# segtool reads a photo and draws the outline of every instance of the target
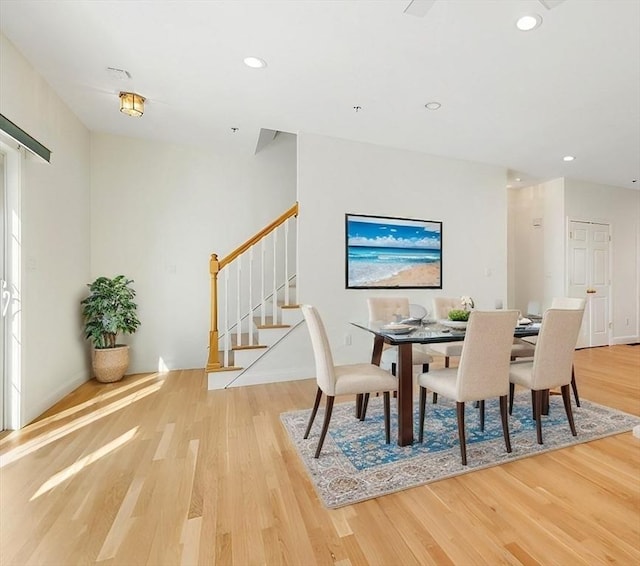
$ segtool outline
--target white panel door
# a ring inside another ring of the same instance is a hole
[[[569,255],[568,267],[569,275],[568,296],[586,298],[585,314],[578,342],[578,348],[609,345],[609,306],[610,288],[609,263],[610,225],[604,224],[571,221],[570,227],[568,251]]]

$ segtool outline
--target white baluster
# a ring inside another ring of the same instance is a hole
[[[237,260],[237,270],[236,293],[236,345],[238,346],[242,345],[242,336],[241,313],[241,290],[242,260],[242,256],[238,256],[236,262]]]
[[[289,296],[289,283],[288,260],[288,250],[289,220],[288,218],[284,225],[285,232],[284,243],[284,271],[285,277],[284,300],[284,305],[290,305]]]
[[[261,300],[261,325],[265,326],[266,320],[266,315],[265,292],[265,257],[266,253],[265,242],[265,238],[263,238],[261,242],[261,288],[260,292]]]
[[[248,294],[249,298],[248,302],[249,306],[248,311],[248,321],[249,343],[250,347],[254,343],[253,334],[253,309],[252,294],[253,272],[253,245],[249,250],[248,282]]]
[[[229,275],[229,268],[227,267],[224,271],[225,290],[224,291],[224,337],[225,335],[224,344],[224,367],[229,367],[229,354],[230,344],[229,329],[228,306],[228,297]]]
[[[277,324],[277,228],[273,232],[273,279],[272,302],[272,315],[273,319],[272,324]]]

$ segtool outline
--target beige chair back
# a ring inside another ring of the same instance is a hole
[[[328,339],[324,325],[316,308],[310,305],[301,305],[301,309],[307,325],[311,340],[313,349],[316,369],[316,377],[318,386],[327,396],[335,396],[335,383],[336,379],[332,355]]]
[[[395,321],[395,316],[399,314],[402,319],[408,318],[410,312],[409,303],[409,299],[402,297],[375,297],[367,299],[369,314],[369,321],[373,322],[377,321],[386,323]]]
[[[581,310],[584,311],[586,303],[586,299],[582,298],[558,297],[553,297],[550,308],[561,309]]]
[[[458,309],[462,309],[461,303],[459,298],[441,297],[436,297],[433,299],[434,315],[435,319],[438,320],[448,319],[448,315],[451,310]]]
[[[532,377],[531,390],[543,390],[571,383],[573,357],[582,321],[583,311],[572,309],[555,309],[549,309],[544,313],[536,345],[532,369]]]
[[[498,310],[496,311],[473,311],[470,315],[463,344],[458,373],[456,398],[458,402],[472,401],[507,395],[509,391],[509,379],[510,357],[514,331],[518,318],[518,310]]]

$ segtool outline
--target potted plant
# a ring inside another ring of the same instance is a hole
[[[464,322],[468,321],[471,310],[475,305],[473,299],[469,296],[462,296],[460,301],[462,309],[454,309],[449,312],[448,315],[449,320],[459,322]]]
[[[137,305],[134,301],[135,291],[130,285],[134,282],[123,275],[119,275],[113,278],[99,277],[88,285],[91,294],[81,301],[83,315],[85,323],[85,337],[93,343],[92,364],[95,377],[99,382],[113,382],[122,379],[129,364],[129,345],[117,344],[116,340],[118,333],[131,334],[135,332],[140,324],[136,314]]]

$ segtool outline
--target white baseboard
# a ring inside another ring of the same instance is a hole
[[[611,345],[630,344],[636,343],[640,342],[640,336],[637,335],[633,336],[624,336],[612,338]]]
[[[77,374],[62,385],[52,392],[47,392],[41,397],[37,399],[37,402],[30,407],[23,406],[24,408],[20,424],[21,428],[33,420],[46,411],[63,398],[84,383],[90,380],[90,376],[84,371]]]

